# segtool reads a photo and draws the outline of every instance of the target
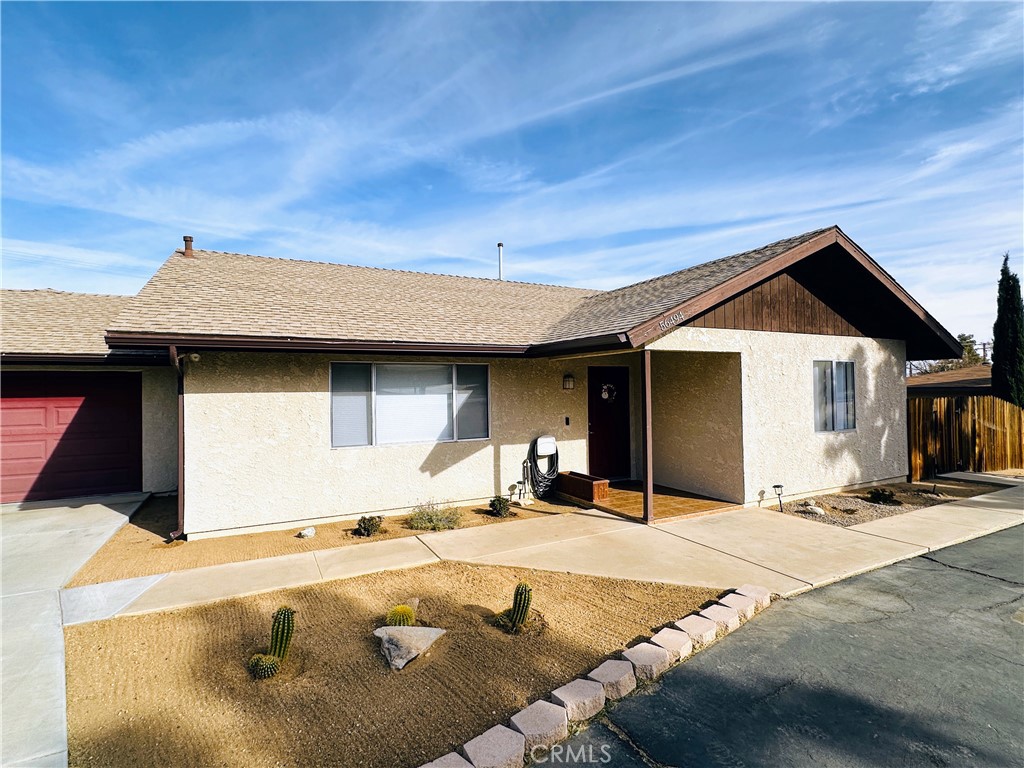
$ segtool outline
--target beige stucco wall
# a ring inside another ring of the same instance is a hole
[[[203,352],[199,363],[186,361],[185,412],[185,531],[194,538],[249,529],[279,528],[367,513],[402,511],[426,499],[472,502],[489,498],[521,477],[521,466],[531,439],[544,433],[557,436],[561,469],[586,470],[586,366],[564,361],[391,357],[398,362],[484,362],[490,365],[491,439],[441,443],[418,443],[345,448],[330,447],[329,363],[364,358],[324,354],[264,354]],[[562,375],[571,371],[578,381],[574,392],[562,391]]]
[[[652,354],[652,428],[654,483],[734,502],[744,501],[742,400],[740,354],[658,352]]]
[[[893,479],[907,474],[905,362],[905,346],[903,341],[832,336],[690,328],[678,328],[647,346],[659,352],[711,350],[741,354],[744,501],[756,502],[762,491],[768,499],[774,499],[772,484],[782,483],[787,498],[872,481]],[[813,418],[812,364],[814,360],[853,360],[855,365],[857,427],[852,432],[815,433]],[[704,444],[709,451],[714,447],[714,432],[710,432]]]
[[[177,490],[177,385],[175,370],[169,366],[147,366],[141,367],[119,366],[26,365],[4,364],[4,370],[17,371],[138,372],[142,375],[142,473],[143,491],[155,493],[171,492]]]

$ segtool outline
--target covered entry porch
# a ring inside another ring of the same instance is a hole
[[[712,513],[741,505],[744,497],[741,360],[737,352],[655,351],[643,348],[635,353],[577,358],[576,370],[585,374],[588,408],[588,475],[607,481],[607,493],[601,488],[600,498],[574,498],[604,511],[648,523]]]

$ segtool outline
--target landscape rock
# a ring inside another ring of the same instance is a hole
[[[646,642],[642,642],[621,652],[624,657],[633,664],[635,677],[641,682],[652,682],[670,667],[673,659],[669,651],[662,647]]]
[[[525,738],[523,734],[501,725],[497,725],[463,745],[461,751],[475,768],[522,768],[525,750]]]
[[[696,614],[692,614],[676,622],[675,626],[688,634],[693,642],[700,645],[705,645],[714,641],[717,635],[718,627],[717,623],[705,617]]]
[[[821,507],[814,505],[809,505],[803,508],[806,513],[818,515],[825,515],[825,511]]]
[[[720,598],[719,602],[729,607],[736,609],[743,619],[748,620],[754,616],[757,604],[755,599],[735,593],[731,593]]]
[[[601,683],[593,680],[577,679],[551,692],[551,698],[553,702],[565,708],[568,720],[576,722],[586,720],[594,716],[604,707],[606,699],[604,687]]]
[[[588,674],[587,678],[602,684],[607,699],[615,700],[626,696],[636,688],[637,682],[632,664],[628,661],[618,660],[610,660],[603,663]]]
[[[473,768],[472,764],[456,753],[452,752],[445,755],[420,767],[421,768]]]
[[[672,661],[678,661],[689,656],[693,649],[692,641],[690,637],[686,632],[676,629],[666,628],[659,631],[652,637],[650,642],[667,650],[672,655]]]
[[[760,609],[767,608],[770,604],[772,599],[770,590],[766,588],[756,585],[746,584],[734,590],[737,593],[755,599]]]
[[[568,737],[567,722],[567,712],[565,708],[556,704],[545,701],[537,701],[512,716],[511,721],[513,728],[523,734],[525,741],[525,751],[529,752],[537,747],[548,747]]]
[[[740,617],[738,611],[735,609],[720,603],[716,603],[700,611],[700,615],[715,622],[722,631],[726,632],[730,632],[736,629],[740,626]]]
[[[411,608],[412,608],[415,613],[419,610],[420,599],[416,597],[411,597],[404,601],[402,604],[406,605]]]
[[[302,539],[315,537],[316,533],[315,527],[308,527],[298,532],[297,537]]]
[[[393,669],[400,670],[412,660],[427,650],[440,637],[445,634],[445,630],[431,627],[408,627],[386,626],[374,630],[374,635],[381,639],[381,652]]]

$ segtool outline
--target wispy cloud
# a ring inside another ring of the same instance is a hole
[[[117,9],[20,6],[4,16],[4,282],[95,290],[105,284],[133,291],[188,231],[205,247],[344,262],[493,274],[495,242],[507,243],[506,270],[511,277],[610,288],[826,224],[839,223],[951,327],[983,334],[987,272],[964,265],[985,264],[998,252],[1022,249],[1021,88],[1020,5],[847,6],[791,4],[486,5],[414,4],[391,6],[312,4],[300,15],[281,5],[182,6],[199,38],[184,58],[144,5]],[[964,83],[977,84],[968,100],[951,95]],[[43,50],[45,73],[33,69],[32,50]]]

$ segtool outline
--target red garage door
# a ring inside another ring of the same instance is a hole
[[[139,373],[4,372],[0,379],[0,500],[5,502],[56,498],[140,490],[142,477],[141,378]]]

